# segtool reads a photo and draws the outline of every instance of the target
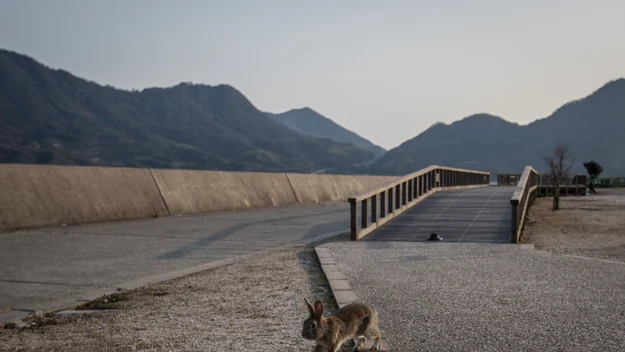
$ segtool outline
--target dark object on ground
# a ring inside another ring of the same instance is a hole
[[[438,236],[438,234],[436,233],[432,233],[428,239],[428,241],[442,241],[443,239],[442,237]]]

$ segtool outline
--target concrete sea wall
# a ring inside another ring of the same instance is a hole
[[[4,164],[0,166],[0,230],[13,230],[26,228],[155,217],[183,214],[335,201],[344,201],[348,198],[393,181],[398,177],[236,172],[144,169],[126,168]]]

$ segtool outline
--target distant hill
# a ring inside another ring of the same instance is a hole
[[[122,166],[230,170],[310,172],[322,169],[331,169],[342,165],[371,161],[373,154],[351,144],[306,136],[276,122],[254,107],[239,91],[228,85],[213,86],[183,83],[169,88],[151,88],[140,91],[127,91],[101,85],[76,77],[65,71],[51,69],[26,56],[0,49],[0,163],[25,163]]]
[[[309,136],[328,138],[339,142],[350,143],[358,147],[372,152],[377,157],[382,155],[387,151],[385,149],[372,143],[368,140],[345,128],[337,124],[330,119],[309,108],[303,108],[290,110],[286,112],[277,114],[269,113],[265,113],[270,117],[284,125]]]
[[[539,170],[546,171],[542,156],[550,155],[557,142],[570,144],[570,155],[577,160],[573,172],[586,173],[581,162],[592,159],[601,163],[605,170],[603,176],[625,176],[625,79],[617,79],[606,84],[585,98],[565,104],[548,117],[537,120],[527,125],[520,125],[508,122],[499,117],[486,114],[473,115],[448,125],[441,123],[437,123],[422,133],[388,152],[370,166],[369,172],[378,174],[403,175],[432,164],[483,170],[493,173],[519,172],[527,165],[531,165]]]

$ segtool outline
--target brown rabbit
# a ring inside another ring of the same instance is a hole
[[[329,317],[323,317],[324,306],[322,301],[318,300],[314,302],[314,307],[305,299],[304,299],[309,309],[310,315],[303,323],[302,336],[309,340],[314,340],[317,344],[314,352],[336,352],[344,342],[351,338],[356,338],[360,339],[352,351],[359,351],[361,346],[363,346],[367,339],[375,339],[376,341],[373,349],[378,350],[380,346],[381,333],[378,327],[377,313],[367,305],[363,303],[352,303],[343,307]]]

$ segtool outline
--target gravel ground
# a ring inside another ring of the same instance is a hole
[[[623,351],[625,340],[625,265],[618,262],[607,263],[597,260],[587,260],[541,251],[522,249],[515,245],[376,242],[352,242],[327,244],[358,297],[378,310],[382,331],[394,351]]]
[[[123,292],[105,302],[93,302],[87,308],[112,308],[118,311],[79,316],[44,318],[33,320],[37,325],[19,329],[0,329],[0,351],[313,351],[314,343],[301,338],[301,326],[308,313],[303,298],[323,299],[329,311],[338,309],[312,247],[306,246],[274,253],[266,256],[195,274],[129,292]],[[332,240],[346,240],[345,235]],[[347,345],[345,351],[352,350]]]
[[[533,243],[536,249],[549,251],[625,262],[625,189],[597,189],[597,194],[583,197],[562,197],[560,201],[561,210],[555,212],[551,211],[552,198],[537,198],[535,202],[530,209],[529,220],[521,238],[521,243]]]

